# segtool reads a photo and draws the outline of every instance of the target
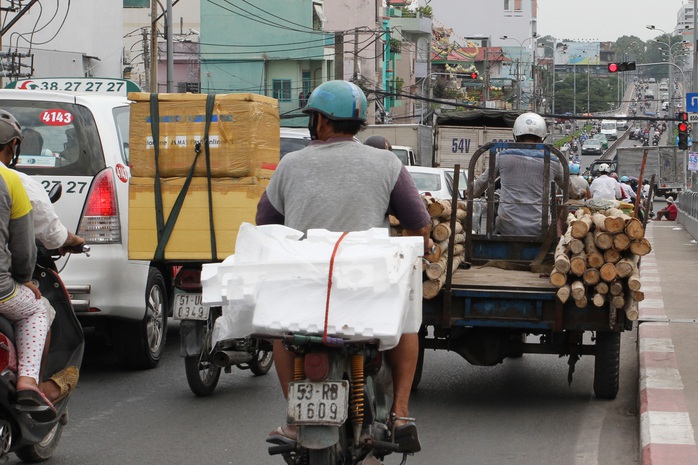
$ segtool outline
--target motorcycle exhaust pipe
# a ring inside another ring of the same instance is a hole
[[[250,362],[253,357],[251,353],[239,351],[222,350],[214,353],[212,359],[214,364],[219,367],[224,368],[234,365],[244,363]]]

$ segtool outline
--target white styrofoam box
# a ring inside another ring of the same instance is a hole
[[[287,331],[323,333],[330,258],[334,247],[341,234],[322,230],[309,230],[306,240],[300,241],[302,233],[283,226],[255,226],[244,223],[239,230],[235,257],[216,265],[207,265],[202,274],[205,305],[222,305],[227,327],[226,334],[237,334],[248,329],[251,314],[254,331],[279,333]],[[420,237],[390,237],[387,228],[349,233],[339,246],[334,262],[328,332],[335,335],[375,337],[381,341],[382,348],[386,349],[396,345],[403,330],[417,332],[421,323],[422,286],[420,257],[424,240]]]

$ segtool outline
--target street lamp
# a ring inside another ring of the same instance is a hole
[[[517,78],[518,90],[517,105],[517,109],[520,109],[522,92],[522,78],[520,70],[522,63],[522,52],[524,47],[523,44],[527,41],[532,39],[534,37],[530,37],[521,41],[515,38],[504,35],[499,38],[502,40],[513,40],[517,42],[520,46],[519,53],[519,58],[517,66]]]
[[[669,61],[669,87],[670,91],[669,96],[669,113],[672,117],[675,115],[674,102],[674,89],[673,66],[674,65],[672,56],[671,51],[671,38],[672,36],[665,31],[653,25],[647,25],[646,28],[650,30],[657,30],[661,32],[668,37],[669,43],[662,42],[655,39],[656,42],[666,45],[669,53],[668,59]],[[673,138],[673,131],[674,129],[673,120],[669,120],[669,133]]]

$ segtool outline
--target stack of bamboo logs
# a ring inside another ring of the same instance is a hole
[[[638,258],[651,252],[651,245],[644,236],[645,232],[641,221],[628,215],[616,208],[593,212],[586,208],[581,208],[573,214],[569,213],[567,220],[567,232],[560,239],[554,254],[555,261],[554,268],[550,275],[550,282],[558,288],[557,295],[562,304],[572,298],[578,308],[585,308],[590,303],[597,307],[603,307],[608,301],[613,315],[618,309],[622,309],[629,320],[636,320],[638,316],[636,302],[644,300],[644,294],[641,290],[638,268]]]
[[[466,217],[467,203],[459,200],[454,213],[451,200],[436,199],[430,196],[421,196],[432,220],[431,231],[431,237],[435,245],[435,252],[425,256],[424,271],[425,278],[423,284],[423,298],[428,299],[434,298],[442,287],[446,278],[446,271],[448,260],[448,248],[449,238],[454,234],[454,245],[452,270],[454,271],[463,263],[465,250],[464,246],[465,240],[464,222]],[[399,221],[395,217],[390,216],[391,235],[400,235]],[[451,231],[451,215],[456,214],[455,230]]]

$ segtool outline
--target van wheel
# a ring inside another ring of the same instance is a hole
[[[113,339],[117,353],[125,365],[134,368],[153,368],[157,366],[163,353],[166,339],[168,303],[165,281],[161,273],[157,268],[151,267],[149,271],[145,296],[145,314],[143,319],[137,322],[127,321],[117,321],[113,326]]]

